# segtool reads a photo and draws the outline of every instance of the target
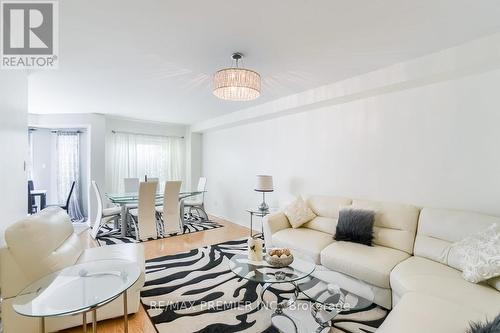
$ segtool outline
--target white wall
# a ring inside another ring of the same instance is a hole
[[[300,194],[327,194],[408,203],[420,205],[477,211],[500,216],[500,95],[497,90],[500,85],[500,71],[497,66],[464,74],[422,84],[403,86],[394,91],[382,91],[358,96],[354,99],[328,106],[312,107],[304,111],[265,120],[258,119],[246,124],[208,131],[203,134],[203,171],[211,183],[207,198],[207,208],[209,212],[246,225],[249,220],[244,208],[256,206],[262,197],[253,190],[255,175],[263,173],[274,175],[276,191],[268,196],[271,206],[280,206]],[[363,76],[358,79],[363,84]]]
[[[191,189],[193,190],[197,188],[198,181],[202,174],[202,133],[193,133],[190,128],[188,128],[185,135],[186,141],[186,189]]]
[[[4,232],[7,226],[15,222],[27,214],[27,179],[24,164],[26,160],[28,148],[27,137],[27,92],[28,84],[26,74],[16,71],[2,71],[0,78],[0,154],[1,158],[0,167],[0,182],[1,186],[0,195],[0,210],[2,213],[0,221],[0,246],[4,245]]]

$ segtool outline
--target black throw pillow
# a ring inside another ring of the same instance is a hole
[[[470,328],[467,331],[467,333],[499,333],[500,331],[500,313],[493,321],[489,322],[488,321],[484,323],[474,323],[474,322],[470,324]]]
[[[370,246],[372,246],[373,234],[373,228],[375,216],[375,211],[367,210],[348,208],[350,209],[342,209],[339,213],[339,218],[334,239],[338,241],[345,241],[358,243]]]

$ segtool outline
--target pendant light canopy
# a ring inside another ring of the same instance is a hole
[[[261,77],[257,72],[247,69],[239,67],[239,60],[244,56],[240,53],[233,53],[232,58],[236,63],[235,67],[226,68],[218,71],[214,74],[214,87],[213,94],[221,99],[233,101],[248,101],[256,99],[260,96],[261,84]]]

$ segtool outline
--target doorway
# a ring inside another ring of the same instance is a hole
[[[28,213],[34,213],[44,208],[43,200],[48,205],[66,206],[68,213],[74,222],[85,222],[88,218],[89,204],[88,200],[89,170],[89,138],[87,128],[52,128],[30,127],[28,132],[29,154],[27,166],[28,184]],[[30,191],[30,181],[34,191]],[[34,196],[29,195],[34,192]]]

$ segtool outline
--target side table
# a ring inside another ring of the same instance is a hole
[[[40,318],[40,332],[45,333],[45,318],[78,314],[82,314],[83,332],[87,332],[87,324],[86,317],[87,312],[92,312],[92,332],[97,332],[97,325],[96,310],[100,307],[123,295],[124,309],[124,332],[128,333],[127,290],[139,279],[141,272],[137,263],[125,260],[108,259],[83,263],[68,267],[39,279],[21,291],[15,298],[12,307],[18,313],[24,316]]]
[[[246,209],[246,210],[250,215],[250,236],[253,237],[263,237],[263,226],[262,219],[267,215],[273,212],[274,211],[266,210],[268,211],[264,211],[257,209]],[[253,234],[253,218],[254,216],[261,217],[261,232],[259,233]]]

